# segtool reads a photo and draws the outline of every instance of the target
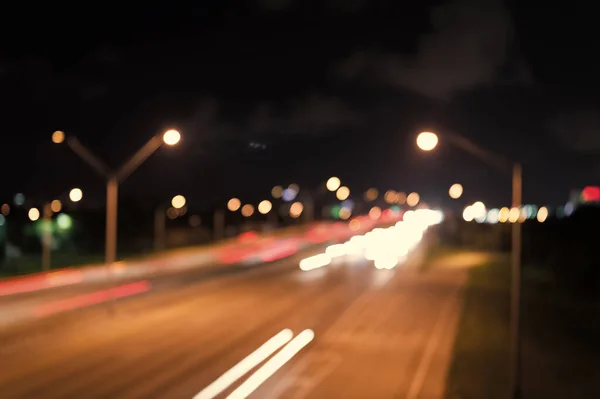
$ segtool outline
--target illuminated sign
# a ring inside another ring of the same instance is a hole
[[[600,201],[600,187],[596,186],[588,186],[583,189],[581,196],[582,201],[587,202],[596,202]]]

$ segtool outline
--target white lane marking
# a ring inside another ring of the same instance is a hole
[[[301,332],[276,354],[257,370],[235,390],[226,399],[244,399],[251,395],[254,391],[277,371],[282,367],[314,339],[314,332],[308,329]]]
[[[197,394],[193,399],[213,399],[229,387],[235,382],[278,350],[283,346],[291,341],[293,337],[293,333],[290,329],[285,329],[280,332],[271,338],[249,355],[223,374],[216,380]]]
[[[433,329],[423,355],[414,376],[405,399],[417,399],[421,391],[430,366],[441,340],[443,332],[452,319],[452,318],[456,313],[452,311],[458,304],[458,300],[462,287],[454,292],[450,299],[442,309]]]
[[[323,353],[311,354],[291,370],[288,377],[282,380],[279,384],[275,386],[272,392],[272,397],[277,398],[284,397],[288,399],[303,399],[309,397],[311,392],[329,375],[342,363],[343,359],[341,355],[333,352],[321,352]],[[312,375],[305,375],[312,372]]]

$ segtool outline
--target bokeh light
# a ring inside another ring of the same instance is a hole
[[[393,204],[396,203],[396,199],[397,195],[396,191],[392,190],[388,190],[384,195],[384,201],[389,204]]]
[[[514,207],[510,209],[509,214],[508,221],[511,223],[516,223],[519,219],[521,212],[519,208],[518,207]]]
[[[69,199],[73,202],[78,202],[82,199],[83,195],[83,193],[81,189],[77,188],[73,188],[69,193]]]
[[[407,197],[406,193],[402,192],[397,192],[396,197],[396,203],[400,205],[402,205],[406,203],[407,201]]]
[[[228,210],[234,212],[241,208],[241,203],[240,199],[236,198],[232,198],[228,201],[227,206]]]
[[[67,230],[71,228],[72,226],[72,219],[68,214],[62,213],[57,216],[56,222],[59,229],[63,230]]]
[[[283,189],[282,198],[283,200],[287,202],[292,201],[295,199],[298,193],[299,192],[294,189],[295,188],[291,186],[284,190]]]
[[[300,188],[298,184],[293,183],[288,186],[288,188],[292,190],[298,194],[300,190]]]
[[[463,193],[463,186],[460,184],[456,183],[452,185],[449,190],[449,196],[453,199],[457,199],[461,197]]]
[[[172,220],[177,218],[179,215],[178,210],[172,207],[170,207],[167,211],[167,217]]]
[[[360,230],[361,224],[360,220],[358,219],[354,219],[349,222],[349,226],[350,230],[355,231],[355,232],[359,230]]]
[[[5,216],[9,215],[10,213],[10,205],[6,203],[4,203],[0,208],[0,213]]]
[[[421,132],[417,137],[417,145],[421,150],[426,151],[430,151],[434,149],[437,145],[439,140],[436,134],[431,132]]]
[[[62,208],[62,204],[60,200],[56,199],[52,201],[50,205],[50,210],[51,208],[52,212],[56,213],[60,212]]]
[[[335,191],[340,187],[341,183],[340,179],[337,177],[332,177],[327,180],[326,185],[327,190],[333,192]]]
[[[52,142],[56,144],[60,144],[64,142],[65,138],[65,136],[64,132],[60,131],[55,131],[52,135]]]
[[[469,222],[473,221],[475,217],[475,213],[473,210],[473,209],[472,205],[468,205],[470,206],[465,207],[462,215],[464,220],[468,222]]]
[[[341,201],[345,200],[349,197],[350,193],[350,189],[349,188],[345,186],[342,186],[338,188],[336,192],[336,198]]]
[[[367,190],[364,197],[365,197],[365,200],[370,202],[376,200],[378,197],[379,193],[377,189],[375,188],[371,188]]]
[[[271,190],[271,194],[273,198],[278,199],[282,197],[283,193],[283,188],[280,186],[276,186]]]
[[[25,198],[24,194],[20,193],[17,193],[14,197],[14,201],[15,205],[20,206],[22,206],[25,202]]]
[[[171,204],[173,208],[179,209],[184,207],[186,203],[186,198],[182,195],[177,195],[173,197],[171,201]]]
[[[340,210],[339,214],[339,218],[343,220],[345,220],[349,219],[352,214],[352,213],[351,209],[344,207],[343,206]]]
[[[510,212],[509,208],[505,207],[504,207],[499,210],[498,220],[502,223],[506,223],[508,221]]]
[[[293,218],[298,218],[302,213],[304,208],[303,204],[299,202],[295,202],[290,206],[289,215]]]
[[[241,212],[244,217],[249,217],[253,215],[254,213],[254,206],[250,204],[246,204],[241,208]]]
[[[266,214],[270,212],[272,208],[272,204],[271,202],[267,200],[264,200],[260,202],[258,206],[258,211],[262,214]]]
[[[28,212],[28,218],[32,221],[37,221],[40,217],[40,211],[36,208],[30,208]]]
[[[163,135],[163,142],[168,145],[175,145],[180,142],[181,137],[180,133],[176,130],[171,129],[171,130],[166,131]]]
[[[381,217],[382,211],[380,207],[376,206],[373,206],[369,211],[369,217],[373,220],[377,220]]]
[[[406,201],[407,205],[411,207],[415,207],[419,203],[420,199],[420,197],[418,193],[414,192],[411,192],[407,197]]]
[[[545,222],[549,214],[548,208],[546,207],[540,207],[537,213],[537,218],[538,222],[542,223]]]

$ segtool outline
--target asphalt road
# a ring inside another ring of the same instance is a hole
[[[411,262],[392,270],[377,270],[366,260],[343,261],[305,273],[298,268],[299,256],[264,267],[242,272],[203,276],[182,275],[176,280],[154,281],[152,291],[109,305],[102,305],[61,315],[0,333],[0,398],[192,398],[231,368],[282,330],[301,338],[314,335],[311,342],[255,389],[251,398],[387,398],[432,399],[441,397],[460,306],[461,290],[465,280],[465,270],[456,268],[421,272]],[[224,397],[247,386],[237,389],[253,372],[264,375],[264,368],[255,367],[216,397]]]

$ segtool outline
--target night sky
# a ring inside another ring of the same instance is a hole
[[[357,194],[374,185],[381,190],[417,191],[426,199],[447,201],[447,188],[456,181],[465,185],[465,200],[482,200],[493,206],[510,205],[510,170],[504,175],[444,142],[443,130],[456,132],[495,152],[523,162],[525,203],[564,204],[571,189],[600,182],[599,68],[596,13],[589,7],[548,6],[523,8],[492,0],[455,1],[430,3],[393,0],[259,0],[237,1],[199,0],[194,2],[158,1],[135,4],[102,2],[28,4],[16,2],[2,10],[0,66],[0,86],[2,126],[0,203],[19,191],[41,199],[56,196],[77,185],[101,202],[104,182],[64,146],[54,145],[49,138],[55,129],[75,136],[110,165],[116,167],[155,134],[172,127],[180,130],[184,139],[177,148],[162,148],[122,185],[122,195],[134,198],[169,198],[181,192],[192,203],[205,204],[235,196],[250,200],[266,198],[275,184],[299,183],[301,187],[313,187],[335,174]],[[413,144],[416,133],[430,129],[440,133],[440,147],[433,153],[420,153]]]

